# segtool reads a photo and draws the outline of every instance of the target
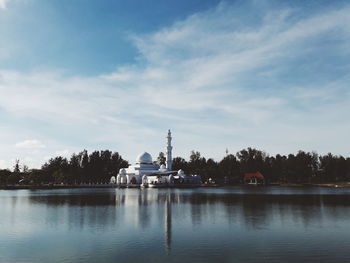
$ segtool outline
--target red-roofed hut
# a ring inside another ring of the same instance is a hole
[[[264,184],[265,180],[264,176],[258,171],[259,172],[253,173],[246,173],[244,176],[244,183],[247,184],[254,184],[252,185]]]

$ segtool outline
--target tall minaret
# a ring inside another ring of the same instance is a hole
[[[168,130],[167,143],[167,151],[166,162],[166,166],[167,170],[171,170],[172,168],[172,150],[171,141],[172,139],[170,130]]]

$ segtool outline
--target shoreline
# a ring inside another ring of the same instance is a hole
[[[96,184],[92,185],[14,185],[0,186],[0,190],[37,190],[64,189],[87,188],[118,188],[118,186],[109,184]],[[210,188],[226,187],[235,186],[259,187],[277,186],[282,187],[301,187],[305,188],[310,187],[317,187],[340,188],[350,188],[350,182],[341,182],[337,183],[333,183],[311,184],[300,184],[272,183],[268,185],[264,186],[247,185],[241,184],[234,185],[222,184],[203,184],[199,187]]]

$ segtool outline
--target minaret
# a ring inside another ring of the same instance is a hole
[[[172,150],[171,141],[172,139],[170,130],[168,130],[167,143],[167,151],[166,162],[166,166],[167,170],[171,170],[172,168]]]

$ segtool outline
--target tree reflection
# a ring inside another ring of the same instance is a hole
[[[203,230],[213,225],[223,224],[223,226],[231,225],[236,228],[243,227],[247,230],[256,230],[272,228],[275,224],[287,227],[291,224],[301,224],[305,229],[311,225],[322,225],[324,220],[338,220],[348,218],[350,214],[350,195],[318,194],[272,194],[267,191],[260,190],[255,193],[246,193],[232,192],[224,190],[208,191],[201,189],[186,190],[178,189],[105,189],[97,191],[67,190],[55,193],[46,191],[31,194],[27,197],[32,205],[44,206],[48,211],[46,220],[47,224],[58,225],[68,222],[71,227],[79,226],[80,229],[93,225],[99,225],[98,229],[115,228],[127,229],[131,232],[138,229],[144,231],[150,230],[163,232],[165,249],[168,254],[171,252],[173,239],[177,238],[178,230],[185,226],[199,227]],[[13,199],[13,206],[17,205],[16,199]]]

